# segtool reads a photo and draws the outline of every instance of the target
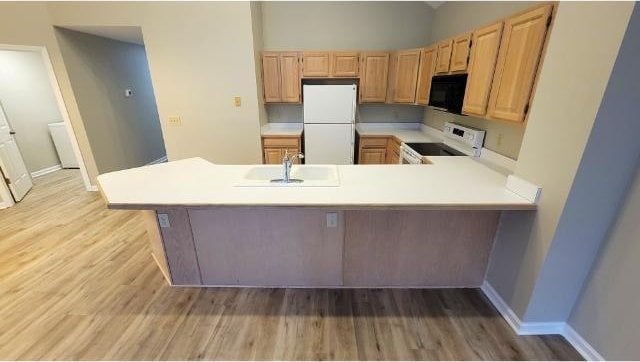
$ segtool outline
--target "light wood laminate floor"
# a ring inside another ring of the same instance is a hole
[[[425,290],[350,290],[191,288],[169,288],[150,255],[142,219],[136,211],[111,211],[106,209],[98,193],[85,193],[77,170],[64,170],[36,179],[36,185],[23,202],[13,208],[0,211],[0,359],[150,360],[155,359],[370,359],[402,360],[411,359],[581,359],[561,336],[516,336],[478,289]]]

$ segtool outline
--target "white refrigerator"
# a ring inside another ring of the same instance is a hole
[[[349,85],[303,85],[304,146],[305,164],[354,164],[354,142],[357,87],[354,83]]]

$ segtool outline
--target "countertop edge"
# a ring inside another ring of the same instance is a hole
[[[221,208],[269,208],[318,209],[345,210],[411,210],[422,211],[435,210],[462,211],[466,210],[471,211],[518,211],[537,210],[537,204],[406,204],[398,205],[376,204],[343,204],[339,205],[311,204],[149,204],[107,203],[108,208],[114,210],[153,210],[179,208],[198,209]]]

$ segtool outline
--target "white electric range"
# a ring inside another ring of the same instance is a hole
[[[446,122],[443,128],[444,137],[443,142],[437,143],[402,143],[399,163],[404,164],[421,164],[424,156],[471,156],[476,157],[480,156],[481,149],[483,145],[485,135],[485,131],[460,125],[452,122]]]

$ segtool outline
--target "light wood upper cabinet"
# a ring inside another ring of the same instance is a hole
[[[436,67],[435,73],[445,73],[449,72],[452,49],[453,41],[452,39],[448,40],[438,43],[438,49]]]
[[[263,52],[262,59],[263,89],[264,101],[267,103],[300,103],[300,81],[299,54],[296,52]]]
[[[395,103],[414,103],[415,101],[418,71],[420,62],[420,49],[415,49],[411,50],[400,51],[394,54],[391,63],[389,79],[389,89],[388,91],[390,102]]]
[[[428,103],[430,93],[431,81],[435,71],[437,52],[437,47],[431,47],[422,49],[420,55],[420,63],[417,88],[416,93],[416,103],[418,104],[427,105]]]
[[[326,51],[320,52],[302,52],[302,60],[303,64],[302,75],[304,77],[329,77],[330,73],[330,52]]]
[[[475,30],[472,37],[472,45],[468,70],[468,76],[462,112],[466,114],[483,117],[486,113],[487,105],[497,57],[503,26],[503,22],[500,22]]]
[[[265,52],[262,56],[262,67],[264,98],[264,102],[281,102],[281,88],[280,84],[281,80],[280,69],[280,57],[279,53]]]
[[[365,52],[360,54],[360,71],[359,69],[360,82],[359,99],[360,103],[369,103],[384,102],[386,98],[389,63],[389,53],[385,52]]]
[[[293,102],[295,103],[300,102],[300,86],[299,54],[295,52],[287,52],[285,53],[281,53],[280,61],[281,69],[281,86],[282,102]]]
[[[359,54],[356,52],[331,52],[330,71],[331,77],[358,77],[359,61]]]
[[[469,59],[469,54],[471,39],[471,33],[467,33],[456,37],[453,39],[452,46],[450,63],[450,67],[449,72],[455,72],[466,71]]]
[[[541,55],[552,9],[552,5],[544,5],[506,19],[499,51],[494,78],[492,84],[487,113],[488,117],[492,119],[515,122],[524,122]]]

